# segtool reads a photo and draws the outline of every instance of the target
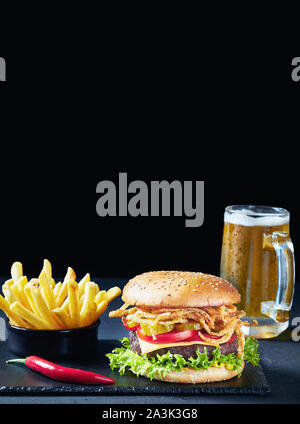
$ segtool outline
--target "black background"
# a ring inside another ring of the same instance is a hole
[[[111,4],[110,9],[81,4],[80,8],[73,4],[64,7],[44,2],[42,7],[27,4],[2,11],[0,17],[0,55],[7,60],[7,83],[0,83],[1,153],[0,157],[1,197],[0,239],[1,243],[0,275],[8,275],[12,261],[21,260],[29,277],[38,274],[44,257],[51,260],[55,275],[62,276],[67,266],[72,266],[79,276],[88,271],[95,276],[131,276],[148,270],[161,269],[197,270],[218,274],[220,257],[224,207],[229,204],[262,204],[285,207],[291,212],[291,232],[297,255],[298,163],[299,83],[292,82],[292,58],[300,55],[297,16],[295,9],[235,9],[208,9],[189,2],[156,4]],[[118,172],[128,172],[128,180],[205,180],[205,219],[201,228],[185,228],[184,217],[116,217],[100,218],[96,213],[96,184],[107,179],[118,183]]]

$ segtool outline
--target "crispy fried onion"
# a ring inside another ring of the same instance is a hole
[[[199,329],[203,329],[207,334],[219,337],[218,339],[212,339],[201,332],[201,336],[206,343],[213,343],[217,345],[229,341],[233,334],[236,333],[238,337],[238,355],[240,358],[243,354],[245,338],[240,326],[247,324],[239,319],[246,314],[242,311],[238,311],[234,305],[221,306],[217,307],[189,308],[162,308],[140,307],[134,307],[128,310],[129,304],[124,304],[121,308],[116,311],[111,311],[109,317],[120,317],[130,315],[130,321],[140,324],[148,324],[151,333],[155,339],[154,327],[158,324],[166,326],[173,324],[183,323],[187,323],[192,321],[201,324]],[[153,328],[153,334],[151,330]]]

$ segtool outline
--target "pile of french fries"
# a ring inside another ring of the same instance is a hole
[[[90,274],[86,274],[78,284],[76,281],[76,275],[73,269],[69,266],[63,281],[56,283],[52,276],[52,267],[50,262],[46,258],[43,264],[43,268],[38,278],[33,278],[28,281],[27,277],[23,275],[23,267],[21,262],[14,262],[11,268],[11,278],[3,284],[2,289],[4,297],[0,294],[0,308],[4,311],[12,325],[25,328],[44,330],[54,330],[69,329],[88,326],[93,324],[107,308],[109,303],[118,296],[120,295],[121,291],[119,287],[113,287],[107,291],[99,289],[98,285],[90,280]]]

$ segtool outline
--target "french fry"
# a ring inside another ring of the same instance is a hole
[[[2,309],[5,313],[13,325],[16,325],[22,327],[26,327],[26,323],[22,320],[22,318],[18,316],[15,312],[10,309],[10,305],[7,300],[3,298],[4,297],[0,295],[0,309]]]
[[[11,290],[10,286],[4,284],[2,287],[2,291],[8,303],[12,304],[13,303],[17,300],[13,294]]]
[[[67,295],[68,287],[67,289],[67,284],[68,280],[74,280],[76,279],[76,275],[74,271],[71,267],[68,267],[68,269],[65,277],[60,290],[56,298],[56,305],[60,307],[63,303]]]
[[[32,278],[25,286],[24,290],[28,301],[30,304],[32,310],[38,317],[42,317],[41,316],[37,308],[34,300],[32,294],[31,289],[34,288],[38,288],[39,290],[39,280],[36,278]],[[57,322],[57,324],[61,327],[59,328],[63,328],[61,321]]]
[[[13,279],[15,283],[19,280],[19,278],[23,276],[23,268],[22,263],[18,262],[14,262],[11,268],[11,273],[12,279]]]
[[[52,309],[51,314],[56,322],[57,326],[58,324],[59,329],[66,329],[64,322],[62,321],[60,317],[54,314],[53,315]]]
[[[38,278],[33,278],[27,283],[33,286],[34,287],[39,287],[39,282]]]
[[[42,272],[43,270],[46,274],[48,280],[48,284],[50,285],[52,289],[55,287],[55,281],[52,277],[52,266],[49,260],[45,259],[44,259],[43,263],[43,267]]]
[[[24,325],[22,325],[22,328],[35,329],[37,329],[34,325],[27,321],[28,320],[22,319],[19,315],[19,319],[21,319],[24,323]]]
[[[61,306],[62,309],[69,314],[70,310],[69,312],[69,302],[68,295],[65,300]]]
[[[57,297],[62,285],[62,283],[60,282],[58,282],[53,289],[53,291],[55,298]]]
[[[78,294],[79,298],[84,294],[85,286],[86,282],[89,282],[90,280],[90,275],[88,272],[80,281],[78,284]]]
[[[18,282],[14,282],[14,284],[10,286],[11,291],[17,302],[18,301],[25,307],[30,310],[31,310],[30,306],[25,296],[23,289],[27,283],[27,279],[26,276],[24,280],[23,280],[22,284],[18,284]]]
[[[67,295],[67,282],[63,282],[60,290],[56,298],[56,305],[60,307],[63,303]]]
[[[45,270],[42,270],[39,277],[39,282],[41,289],[42,294],[46,302],[49,311],[56,308],[56,302],[54,294],[52,289],[50,285],[51,284],[51,280],[47,275]]]
[[[118,287],[112,287],[107,291],[105,295],[105,299],[106,299],[108,303],[112,301],[114,299],[121,294],[121,289]]]
[[[50,261],[46,259],[44,259],[43,266],[43,270],[46,273],[49,285],[51,288],[53,290],[55,286],[55,281],[53,277],[52,279],[52,267]]]
[[[78,298],[78,284],[73,280],[69,280],[68,283],[68,300],[70,316],[76,327],[80,326],[79,325],[80,319],[80,308]]]
[[[95,283],[90,281],[91,282],[87,282],[85,286],[84,297],[84,303],[89,301],[94,300],[94,299],[96,295],[96,285]]]
[[[93,301],[88,305],[85,316],[80,319],[80,326],[83,327],[88,326],[95,322],[96,320],[96,316],[97,306],[95,302]]]
[[[38,329],[49,329],[47,322],[43,319],[37,316],[26,308],[18,301],[16,302],[15,302],[10,306],[10,310],[16,314],[23,319],[27,321],[33,326]]]
[[[44,259],[43,264],[43,271],[45,272],[48,279],[50,281],[52,277],[52,267],[50,261],[46,259]]]
[[[94,318],[97,308],[97,306],[94,300],[95,299],[96,291],[95,283],[89,282],[88,281],[85,285],[85,289],[83,303],[81,307],[80,316],[80,326],[87,326],[92,321],[93,323]]]
[[[10,287],[14,284],[14,280],[12,279],[8,279],[10,280],[6,280],[2,286],[3,287]]]
[[[74,280],[76,280],[76,274],[74,270],[70,267],[68,267],[66,275],[64,279],[64,281],[67,281],[71,279]]]
[[[61,304],[61,308],[62,308],[69,314],[70,314],[69,303],[69,297],[67,293],[67,296],[64,301],[62,305]],[[79,300],[78,301],[80,306],[82,304],[83,300],[83,294]],[[77,291],[77,299],[78,297],[78,289]],[[70,281],[74,281],[76,280],[68,280]],[[74,283],[78,284],[76,282]]]
[[[101,301],[105,300],[105,294],[108,293],[104,290],[100,291],[99,291],[96,296],[95,299],[96,305],[98,306],[100,302],[103,302]]]
[[[60,329],[60,327],[54,317],[52,313],[47,307],[47,305],[44,299],[41,294],[40,287],[31,287],[31,292],[36,308],[37,309],[40,316],[47,324],[48,328],[53,329]]]
[[[26,320],[29,324],[35,328],[37,328],[43,330],[47,330],[48,328],[47,323],[41,318],[37,316],[32,312],[23,306],[21,302],[17,301],[10,305],[10,310],[23,320]],[[27,327],[26,323],[25,325],[21,327]]]
[[[94,287],[94,291],[95,295],[96,297],[96,295],[99,291],[99,287],[98,284],[97,284],[94,282],[90,281],[89,283]]]
[[[96,321],[104,311],[107,309],[108,305],[109,302],[107,300],[103,300],[98,304],[96,312],[96,317],[95,315]]]
[[[52,313],[62,321],[64,325],[64,328],[71,329],[71,328],[75,328],[75,324],[74,323],[68,314],[64,309],[60,308],[56,308],[52,310]]]
[[[32,296],[31,289],[33,287],[38,287],[38,283],[32,280],[34,280],[39,281],[36,279],[32,279],[26,284],[24,288],[24,292],[28,302],[30,305],[31,309],[38,317],[40,316]]]
[[[18,279],[18,281],[14,284],[16,284],[21,302],[23,305],[29,309],[30,309],[30,305],[24,293],[24,288],[28,281],[26,276],[23,276]]]

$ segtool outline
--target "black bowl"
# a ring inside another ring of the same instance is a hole
[[[90,326],[63,330],[38,330],[23,328],[11,325],[7,321],[7,336],[8,346],[11,351],[19,356],[26,357],[32,355],[43,357],[46,359],[69,359],[88,358],[94,353],[97,348],[97,330],[101,320],[98,320]]]

